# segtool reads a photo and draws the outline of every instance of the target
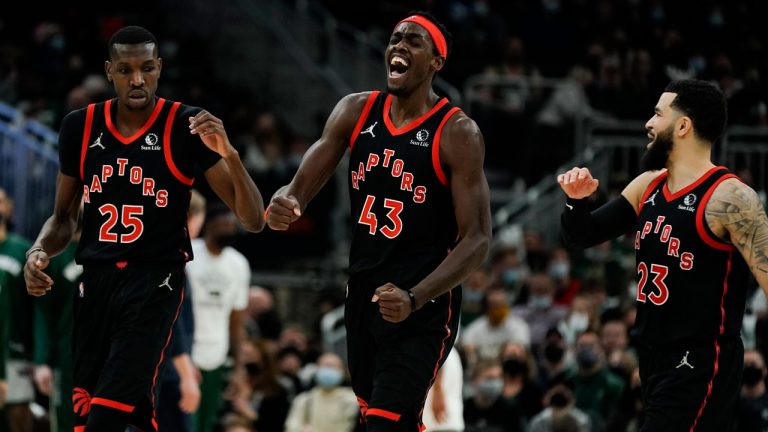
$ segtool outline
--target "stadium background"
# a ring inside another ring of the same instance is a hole
[[[768,14],[768,4],[758,0],[708,1],[636,0],[479,0],[356,2],[337,1],[221,0],[214,5],[203,1],[165,1],[102,5],[92,8],[74,4],[23,4],[15,14],[4,9],[0,17],[0,185],[14,201],[13,231],[31,240],[52,208],[58,125],[67,112],[113,95],[102,71],[108,36],[127,23],[145,26],[157,35],[164,64],[158,95],[205,108],[224,120],[228,134],[265,197],[290,180],[303,153],[320,133],[325,119],[338,99],[346,93],[381,88],[384,82],[383,49],[393,24],[412,9],[431,10],[454,35],[453,53],[435,86],[462,107],[478,122],[486,139],[486,171],[491,187],[494,233],[492,252],[485,266],[469,280],[463,323],[483,314],[483,294],[496,288],[506,293],[513,315],[526,318],[531,331],[530,360],[542,369],[543,349],[553,326],[567,334],[569,319],[585,301],[590,328],[600,332],[609,320],[631,324],[634,268],[631,244],[622,239],[579,254],[563,251],[556,240],[562,195],[553,178],[558,168],[586,164],[604,183],[593,205],[615,196],[636,173],[646,140],[643,125],[665,85],[672,79],[693,77],[715,81],[728,96],[730,127],[715,149],[716,160],[733,168],[765,198],[768,143],[768,33],[763,21]],[[323,349],[344,350],[338,307],[343,301],[349,218],[346,200],[344,164],[288,234],[240,234],[235,245],[250,260],[253,284],[267,288],[274,296],[273,319],[284,329],[293,329],[303,341],[302,361],[309,364]],[[765,351],[760,336],[767,307],[759,292],[748,308],[745,344]],[[538,315],[530,293],[551,291],[558,312]],[[472,371],[466,370],[467,393],[471,395]],[[575,348],[572,336],[563,338],[569,353]],[[624,377],[629,391],[632,370],[629,362]],[[198,188],[210,199],[212,194],[202,181]],[[254,323],[264,316],[264,311],[253,311]]]

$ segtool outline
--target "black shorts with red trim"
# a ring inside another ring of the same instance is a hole
[[[681,342],[674,347],[648,347],[639,349],[640,374],[644,407],[642,432],[654,432],[658,431],[671,432],[681,431],[689,432],[722,431],[729,430],[734,420],[736,404],[738,400],[742,377],[744,349],[741,339],[737,337],[706,344]]]
[[[178,315],[185,283],[184,265],[175,264],[159,265],[129,264],[121,263],[108,265],[85,265],[81,283],[75,293],[75,306],[73,344],[74,365],[73,378],[74,385],[73,400],[77,430],[86,427],[91,409],[98,405],[113,409],[125,419],[126,423],[148,432],[157,430],[155,415],[156,386],[159,376],[163,353],[170,340],[173,323]]]
[[[457,287],[428,303],[401,323],[392,323],[385,321],[378,310],[378,303],[370,302],[374,292],[379,285],[353,279],[348,282],[345,310],[345,320],[347,335],[348,360],[353,390],[357,395],[363,417],[368,422],[368,430],[407,431],[422,431],[421,415],[428,390],[454,343],[458,329],[461,300],[461,288]]]

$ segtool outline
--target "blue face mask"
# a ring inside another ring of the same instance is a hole
[[[552,305],[552,301],[551,297],[543,296],[531,296],[529,301],[530,307],[537,309],[547,309]]]
[[[488,400],[496,400],[501,394],[503,390],[503,380],[499,378],[494,378],[481,381],[477,384],[476,390],[478,394]]]
[[[519,283],[521,279],[521,274],[520,270],[516,269],[508,269],[503,272],[501,277],[504,284],[508,286],[513,286]]]
[[[336,368],[330,367],[320,367],[317,371],[315,376],[315,380],[318,386],[325,388],[332,388],[337,386],[342,383],[343,376],[341,371]]]

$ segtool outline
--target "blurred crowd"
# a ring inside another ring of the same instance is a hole
[[[567,143],[577,114],[596,122],[648,118],[660,91],[673,78],[696,77],[716,81],[728,96],[731,123],[768,126],[768,29],[762,24],[768,5],[758,0],[711,1],[629,0],[466,0],[356,3],[324,0],[334,15],[385,39],[391,25],[412,9],[430,9],[454,31],[454,51],[443,76],[460,89],[472,75],[525,80],[530,86],[482,87],[470,107],[486,138],[489,168],[514,173],[531,183],[571,156]],[[520,229],[519,236],[497,242],[487,262],[465,281],[459,339],[427,398],[423,415],[429,431],[635,431],[641,421],[637,361],[632,333],[636,289],[633,248],[624,238],[578,253],[544,243],[540,233]],[[327,229],[338,201],[335,188],[326,188],[289,233],[242,234],[228,213],[218,207],[202,183],[197,223],[204,226],[190,267],[186,319],[187,348],[182,344],[165,370],[179,370],[168,384],[171,409],[179,405],[187,430],[238,432],[362,430],[357,403],[347,384],[343,328],[343,286],[326,287],[301,300],[316,311],[309,317],[281,314],[281,286],[259,283],[256,272],[294,267],[285,257],[323,259],[335,245],[334,233]],[[0,99],[56,129],[64,113],[113,94],[102,73],[106,40],[114,30],[128,23],[142,24],[157,34],[165,62],[159,95],[207,108],[226,121],[228,134],[265,197],[290,180],[313,138],[294,135],[287,121],[270,110],[268,101],[205,75],[215,58],[190,29],[177,28],[169,17],[145,9],[98,12],[58,4],[52,10],[0,19]],[[22,430],[30,422],[65,431],[67,407],[68,305],[79,274],[71,249],[51,264],[57,294],[33,301],[24,291],[19,272],[30,240],[13,235],[12,200],[0,191],[0,334],[1,346],[0,402],[6,403],[0,430]],[[735,431],[768,430],[766,379],[768,305],[760,289],[753,283],[744,322],[745,372]],[[9,372],[27,385],[24,389],[6,387]],[[550,78],[561,80],[554,89],[534,84]]]

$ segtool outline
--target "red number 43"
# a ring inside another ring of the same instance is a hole
[[[392,239],[398,236],[402,232],[403,224],[400,215],[403,209],[403,202],[390,199],[384,199],[383,206],[389,210],[387,217],[393,226],[385,225],[378,230],[386,237]],[[359,218],[358,223],[369,226],[369,234],[373,235],[377,232],[378,221],[376,215],[371,211],[375,200],[374,196],[368,194]]]

